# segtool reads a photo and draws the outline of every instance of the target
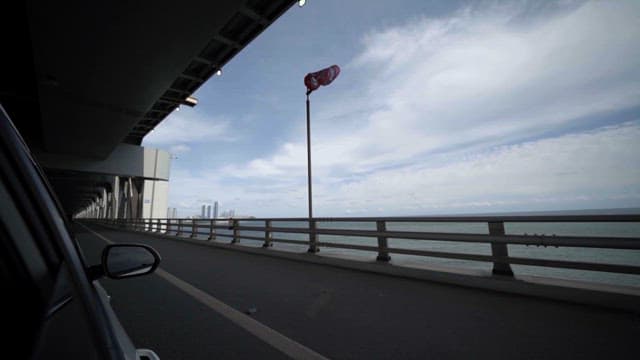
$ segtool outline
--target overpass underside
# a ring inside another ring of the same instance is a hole
[[[3,4],[3,17],[13,20],[0,23],[4,65],[0,69],[0,104],[7,113],[44,170],[68,215],[120,218],[165,217],[167,205],[169,153],[140,147],[144,137],[181,105],[193,106],[198,103],[192,94],[293,5],[294,0],[146,1],[93,3],[78,1],[58,2],[32,0]]]
[[[83,218],[116,219],[158,218],[165,217],[167,208],[170,171],[170,154],[166,151],[121,143],[106,159],[102,160],[66,155],[38,154],[41,163],[47,170],[47,175],[65,209],[75,209],[73,216]]]
[[[89,192],[98,188],[102,189],[97,193],[82,193],[83,186],[78,187],[73,191],[81,191],[74,196],[85,196],[81,199],[89,204],[75,215],[76,218],[121,219],[151,218],[160,216],[159,208],[166,208],[167,200],[167,185],[156,180],[145,180],[141,178],[109,176],[102,182],[93,184],[86,188]],[[150,186],[152,190],[152,196],[145,196],[149,191],[145,192]],[[55,181],[56,175],[48,175]],[[157,214],[152,213],[151,208],[155,209]]]

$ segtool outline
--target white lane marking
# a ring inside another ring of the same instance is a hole
[[[294,359],[327,359],[327,358],[299,343],[272,329],[230,306],[188,283],[168,272],[158,268],[155,273],[203,304],[252,334],[268,344],[272,346]],[[83,224],[77,223],[96,236],[110,244],[116,243],[91,229]]]

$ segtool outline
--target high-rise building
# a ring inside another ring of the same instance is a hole
[[[178,217],[177,208],[174,207],[172,213],[172,218],[174,218],[174,219]]]
[[[201,214],[201,218],[205,218],[205,211],[206,205],[202,205]]]
[[[211,205],[208,205],[207,208],[207,218],[210,219],[211,217],[211,212],[212,208]]]
[[[214,219],[218,217],[218,201],[215,201],[214,204],[213,217]]]

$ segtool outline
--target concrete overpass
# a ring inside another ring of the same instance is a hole
[[[181,104],[194,106],[192,94],[294,3],[290,0],[150,1],[96,3],[79,1],[57,2],[34,0],[3,6],[3,15],[14,20],[2,24],[3,65],[1,69],[0,100],[43,168],[68,215],[82,213],[97,217],[123,218],[162,217],[166,216],[170,157],[164,150],[144,149],[140,146],[143,138]]]

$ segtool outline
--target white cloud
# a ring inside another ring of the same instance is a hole
[[[526,22],[516,21],[522,14],[516,6],[464,10],[447,19],[421,19],[402,26],[371,33],[365,37],[363,52],[346,68],[363,73],[362,87],[366,99],[326,100],[319,116],[314,114],[313,155],[314,167],[319,175],[328,176],[335,173],[364,172],[395,164],[409,162],[428,153],[480,143],[488,147],[535,137],[549,130],[580,123],[582,117],[640,105],[640,47],[637,40],[640,36],[640,2],[589,2],[570,11],[542,17]],[[242,166],[233,166],[226,170],[241,177],[301,173],[305,171],[305,144],[303,138],[285,144],[272,156],[253,160]],[[349,117],[341,132],[341,124],[332,121],[330,129],[322,123],[325,117],[339,117],[335,109]],[[357,119],[359,112],[367,115]]]
[[[180,154],[189,152],[191,149],[188,145],[182,144],[176,144],[178,145],[173,145],[169,148],[169,152],[172,154]]]
[[[217,140],[223,140],[227,141],[232,140],[228,135],[229,122],[223,118],[215,118],[206,116],[196,109],[185,108],[178,112],[174,111],[151,132],[144,139],[144,144],[157,145],[172,145]]]
[[[558,203],[579,203],[589,206],[615,199],[628,200],[627,205],[640,203],[640,123],[636,122],[596,130],[501,147],[485,152],[462,156],[438,166],[413,165],[391,170],[380,171],[345,184],[324,188],[321,199],[334,200],[350,202],[352,208],[367,209],[373,206],[415,212],[432,212],[439,209],[473,211],[508,207],[531,208],[542,202],[545,206],[557,207]]]
[[[314,191],[318,215],[359,214],[376,209],[389,213],[417,213],[491,210],[518,207],[525,210],[535,207],[598,206],[614,199],[625,206],[640,204],[640,126],[638,122],[542,139],[548,132],[562,133],[586,127],[584,118],[640,106],[640,1],[593,1],[557,13],[528,18],[518,6],[469,8],[443,19],[418,19],[406,24],[373,32],[365,37],[361,53],[342,72],[353,72],[353,86],[359,89],[360,97],[324,96],[320,108],[314,107],[313,157]],[[231,165],[203,174],[173,174],[174,189],[184,188],[185,208],[197,199],[199,189],[244,213],[263,215],[304,215],[306,204],[306,146],[302,135],[287,142],[272,154],[237,165]]]
[[[640,134],[640,121],[573,134],[499,147],[479,153],[462,153],[447,157],[439,165],[427,164],[413,164],[350,178],[314,177],[314,207],[318,215],[409,214],[497,211],[507,209],[529,210],[540,209],[561,209],[567,206],[594,207],[613,202],[627,205],[640,205]],[[222,176],[218,171],[211,170],[201,173],[178,171],[173,174],[171,191],[179,191],[181,203],[172,205],[181,207],[181,213],[186,215],[198,213],[203,195],[218,200],[223,208],[235,208],[238,213],[265,216],[304,216],[306,207],[306,180],[305,176],[287,174],[249,183],[241,182]]]

